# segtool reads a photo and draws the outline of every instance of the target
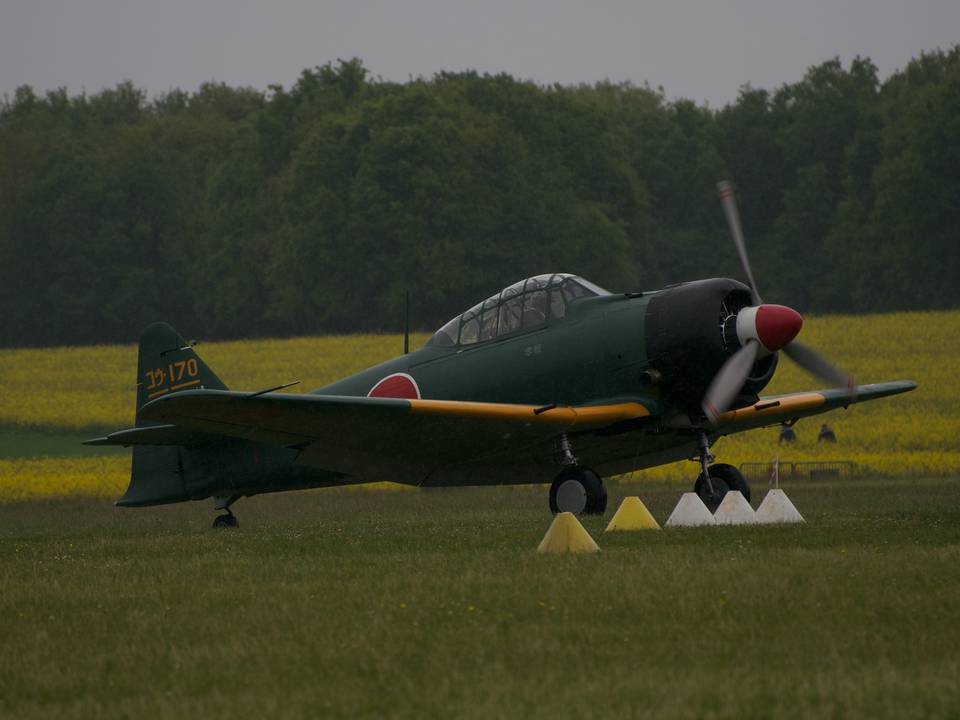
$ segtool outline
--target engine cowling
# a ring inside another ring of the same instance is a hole
[[[660,391],[668,402],[691,414],[698,414],[707,388],[725,361],[748,340],[758,340],[761,351],[733,407],[742,406],[756,401],[756,396],[772,379],[778,360],[776,352],[795,336],[803,319],[790,308],[770,305],[751,306],[751,293],[746,285],[732,279],[720,278],[686,283],[664,289],[650,298],[645,317],[645,329],[647,356],[652,368],[658,372]]]

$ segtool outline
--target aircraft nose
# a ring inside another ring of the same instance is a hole
[[[772,304],[764,304],[757,307],[755,322],[756,336],[767,350],[774,352],[782,348],[794,339],[802,328],[803,320],[801,315],[791,308],[785,306]]]

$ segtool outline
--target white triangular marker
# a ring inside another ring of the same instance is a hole
[[[685,527],[715,524],[714,517],[697,494],[692,492],[687,492],[682,495],[677,505],[665,523],[666,527]]]
[[[753,524],[757,522],[755,512],[740,491],[731,490],[727,492],[714,514],[716,524],[736,525],[741,524]]]
[[[756,513],[756,522],[765,524],[788,523],[804,523],[804,519],[782,489],[771,489],[766,495]]]

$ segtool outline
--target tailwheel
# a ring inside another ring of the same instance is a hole
[[[212,527],[215,528],[237,528],[239,524],[238,520],[227,507],[226,513],[218,516],[214,519]]]
[[[601,514],[605,511],[607,503],[607,494],[602,479],[592,470],[578,466],[572,466],[564,469],[557,477],[551,485],[549,499],[550,508],[553,513],[568,512],[578,515],[582,513],[591,514]]]

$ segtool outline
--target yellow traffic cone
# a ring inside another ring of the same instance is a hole
[[[538,547],[536,552],[557,554],[568,553],[591,553],[599,551],[599,547],[586,530],[573,514],[569,512],[562,512],[557,515]]]
[[[619,531],[628,531],[648,529],[659,529],[661,527],[638,496],[632,496],[624,499],[606,528],[604,532]]]

